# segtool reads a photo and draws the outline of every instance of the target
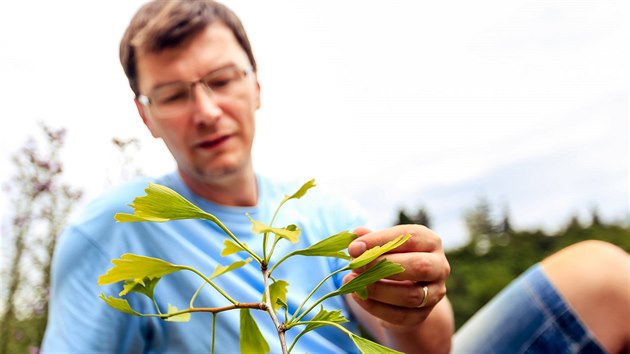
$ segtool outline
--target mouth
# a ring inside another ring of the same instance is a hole
[[[213,149],[221,145],[230,139],[230,135],[225,135],[212,139],[204,140],[194,145],[198,148],[206,150],[211,149]]]

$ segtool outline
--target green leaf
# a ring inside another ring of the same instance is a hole
[[[383,254],[392,250],[398,247],[408,240],[412,236],[409,234],[405,234],[407,235],[402,235],[387,243],[381,246],[376,246],[370,249],[365,251],[362,255],[352,260],[349,264],[349,269],[356,269],[366,265],[373,261],[377,258]]]
[[[304,196],[309,189],[316,186],[315,181],[316,180],[312,179],[303,185],[302,185],[299,190],[292,195],[290,196],[285,197],[285,201],[287,200],[294,199],[298,199]]]
[[[124,254],[118,259],[111,260],[115,266],[108,270],[106,274],[100,276],[98,280],[98,285],[105,285],[131,279],[158,278],[171,273],[184,269],[182,266],[175,265],[160,259],[132,254]]]
[[[337,323],[342,323],[349,322],[345,317],[341,315],[341,310],[336,310],[330,311],[324,310],[323,306],[322,306],[319,313],[310,320],[304,322],[315,321],[325,321]],[[318,323],[308,323],[304,329],[301,334],[303,334],[307,332],[326,325],[328,324]]]
[[[301,231],[296,225],[291,224],[284,228],[273,228],[269,226],[262,222],[252,219],[247,213],[247,216],[250,220],[252,224],[252,232],[256,234],[267,233],[272,233],[279,237],[284,238],[288,240],[293,243],[296,243],[299,239]]]
[[[357,289],[355,292],[360,299],[365,300],[368,298],[369,294],[367,288],[368,287],[364,287]]]
[[[277,309],[278,308],[283,308],[288,309],[288,306],[286,302],[279,298],[276,298]]]
[[[281,308],[285,304],[286,306],[286,296],[288,291],[287,288],[289,285],[289,283],[283,280],[279,280],[272,283],[269,287],[271,303],[274,310],[275,311]],[[267,301],[266,300],[263,293],[263,302]]]
[[[119,296],[123,296],[131,292],[135,292],[140,293],[145,295],[151,299],[153,299],[154,289],[161,277],[153,278],[146,277],[141,279],[131,279],[125,280],[124,284],[123,289],[119,294]]]
[[[269,346],[262,334],[256,322],[251,315],[249,309],[243,307],[240,311],[240,353],[267,353],[271,350]]]
[[[349,259],[352,258],[340,250],[346,249],[351,242],[359,236],[356,235],[347,231],[343,231],[331,236],[308,247],[308,248],[299,250],[292,252],[294,255],[315,256],[333,257],[345,259]]]
[[[99,297],[107,303],[111,307],[122,312],[129,314],[139,316],[143,315],[132,309],[127,300],[119,298],[115,298],[111,295],[106,297],[102,292]]]
[[[383,259],[375,265],[343,285],[333,293],[336,295],[346,294],[354,292],[358,292],[358,296],[365,296],[368,294],[363,290],[367,286],[381,279],[403,272],[404,268],[400,264],[392,262],[386,259]]]
[[[378,353],[391,354],[404,354],[404,353],[394,350],[356,335],[354,334],[349,335],[361,353],[368,354]]]
[[[244,249],[235,243],[228,239],[225,239],[224,242],[225,247],[221,253],[221,256],[227,256],[244,250]]]
[[[294,243],[298,242],[301,231],[295,224],[291,224],[283,228],[272,228],[272,232],[278,237],[284,238],[288,240],[293,243]]]
[[[175,322],[186,322],[190,321],[191,315],[190,313],[183,313],[181,314],[165,318],[166,321]],[[175,313],[179,311],[176,307],[170,304],[168,304],[168,314],[170,314]]]
[[[146,196],[136,197],[130,205],[134,210],[134,214],[121,213],[117,213],[114,218],[120,222],[137,222],[141,221],[162,222],[172,220],[199,218],[208,219],[209,214],[205,212],[193,204],[176,192],[168,187],[153,183],[149,183],[149,187],[145,188]]]
[[[228,266],[218,265],[217,266],[213,272],[209,279],[213,279],[221,275],[230,271],[241,267],[247,264],[252,261],[252,258],[248,258],[245,260],[237,261],[233,263]]]

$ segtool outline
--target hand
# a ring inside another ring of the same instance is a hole
[[[402,265],[406,270],[387,279],[383,279],[369,286],[367,300],[361,300],[356,294],[352,294],[353,299],[365,310],[382,321],[384,326],[406,326],[415,326],[423,322],[435,306],[446,295],[446,288],[445,283],[450,273],[450,267],[443,250],[441,239],[432,230],[420,225],[399,225],[394,227],[374,232],[364,228],[359,228],[354,231],[359,237],[350,244],[348,248],[349,254],[353,257],[359,256],[366,250],[386,243],[403,234],[412,235],[404,244],[390,252],[381,256],[373,264],[383,258]],[[344,278],[344,283],[357,276],[363,270],[358,268]],[[425,302],[423,286],[427,286],[428,294]]]

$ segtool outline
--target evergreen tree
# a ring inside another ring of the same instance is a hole
[[[414,224],[424,225],[429,228],[431,227],[431,219],[427,210],[424,206],[420,207],[416,214],[412,215],[408,215],[404,209],[400,209],[398,215],[398,219],[395,225]]]

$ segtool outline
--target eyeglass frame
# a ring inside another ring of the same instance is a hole
[[[236,65],[230,65],[211,71],[196,81],[179,81],[163,85],[153,89],[152,92],[163,87],[167,87],[173,85],[178,85],[185,84],[188,90],[187,104],[190,104],[194,98],[194,86],[201,84],[204,89],[209,93],[216,93],[208,84],[206,79],[214,73],[230,68],[234,68],[241,75],[238,79],[239,81],[254,73],[253,68],[250,66],[243,68]],[[141,94],[136,97],[139,103],[144,107],[151,109],[150,107],[155,106],[151,98],[151,94],[143,95]]]

